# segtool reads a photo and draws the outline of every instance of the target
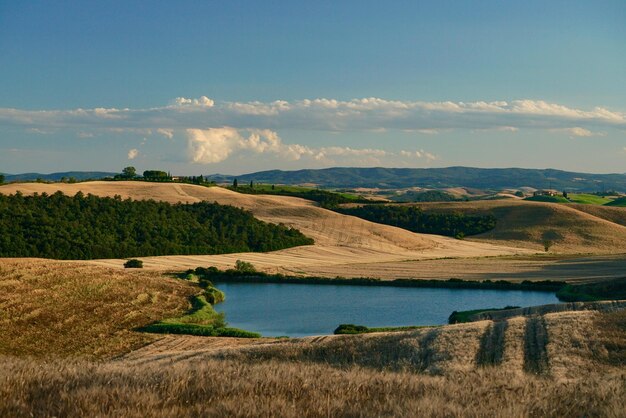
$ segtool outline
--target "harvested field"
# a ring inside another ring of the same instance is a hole
[[[316,240],[315,245],[288,249],[269,253],[245,253],[208,256],[168,256],[143,258],[145,269],[176,270],[212,265],[230,269],[238,258],[250,262],[261,271],[300,275],[395,278],[449,278],[507,280],[596,280],[621,276],[626,268],[626,226],[626,208],[598,208],[588,205],[561,205],[522,201],[493,201],[455,202],[420,204],[426,210],[462,210],[471,213],[494,213],[499,220],[496,230],[463,241],[432,235],[420,234],[343,215],[317,207],[310,201],[285,196],[247,195],[216,187],[210,188],[185,184],[130,182],[87,182],[72,184],[23,183],[0,186],[0,193],[13,193],[18,190],[24,193],[53,193],[58,190],[70,195],[79,191],[104,196],[118,195],[138,199],[155,199],[170,202],[195,202],[204,200],[233,205],[250,210],[260,219],[295,227]],[[548,256],[543,252],[542,239],[545,233],[553,237],[554,244]],[[109,267],[122,267],[123,260],[95,260],[90,263]],[[574,256],[567,253],[586,253],[582,256]]]
[[[105,358],[129,351],[155,340],[155,336],[131,330],[164,318],[177,315],[189,309],[188,297],[198,290],[179,280],[166,277],[157,272],[132,272],[116,269],[110,269],[78,262],[64,262],[34,259],[18,261],[0,258],[0,355],[25,355],[41,357],[82,356]]]
[[[7,401],[0,404],[0,416],[66,416],[70,415],[127,416],[313,416],[357,415],[432,416],[597,416],[620,417],[626,407],[626,371],[606,353],[614,350],[614,341],[624,341],[625,328],[609,329],[602,326],[605,314],[590,312],[567,312],[532,318],[514,318],[500,326],[488,321],[407,332],[343,336],[316,337],[294,340],[257,341],[242,346],[238,340],[190,337],[168,337],[117,360],[100,363],[77,361],[38,361],[5,356],[0,363],[0,396]],[[502,363],[477,361],[480,352],[496,354],[502,352]],[[528,364],[540,365],[541,377]],[[484,345],[486,334],[490,335],[488,347]]]
[[[626,253],[626,209],[574,204],[561,204],[515,200],[431,203],[419,204],[425,211],[456,211],[471,214],[493,214],[498,220],[496,228],[486,233],[468,238],[469,241],[491,243],[533,249],[537,251],[544,251],[543,242],[547,240],[553,242],[549,252],[562,254],[575,253]]]
[[[55,362],[44,364],[26,360],[4,359],[0,364],[0,397],[5,401],[0,404],[0,416],[83,416],[168,417],[203,416],[214,417],[229,416],[242,417],[265,416],[301,417],[354,416],[457,416],[510,417],[533,416],[559,417],[576,415],[585,416],[619,417],[626,408],[624,393],[624,372],[592,373],[583,379],[559,382],[529,375],[520,377],[506,370],[489,368],[453,374],[446,378],[402,371],[398,372],[378,371],[357,367],[338,369],[328,365],[287,363],[274,360],[265,362],[244,362],[229,360],[208,360],[175,364],[171,366],[132,366],[122,363],[69,363]]]
[[[285,196],[247,195],[216,187],[204,187],[184,184],[133,182],[99,182],[69,184],[58,183],[52,184],[32,183],[0,185],[0,193],[46,193],[51,194],[59,190],[70,195],[80,192],[103,196],[119,195],[123,198],[163,200],[172,203],[206,201],[228,204],[250,210],[256,217],[267,222],[280,223],[296,228],[315,240],[315,245],[295,248],[264,254],[252,253],[212,256],[149,257],[144,259],[145,268],[172,269],[213,265],[220,267],[231,267],[237,259],[244,259],[267,271],[276,271],[283,269],[297,270],[306,267],[353,264],[355,260],[371,262],[393,262],[405,259],[422,259],[446,257],[465,257],[528,254],[529,250],[514,248],[501,244],[497,245],[457,240],[440,236],[413,233],[402,229],[370,222],[317,207],[310,201]],[[124,260],[98,260],[101,265],[121,267]]]
[[[573,414],[618,417],[626,407],[626,343],[625,310],[605,313],[583,311],[550,313],[532,318],[516,317],[497,322],[483,321],[392,333],[311,337],[298,339],[251,339],[175,336],[154,336],[132,332],[133,328],[188,309],[188,297],[198,289],[153,271],[120,271],[77,262],[53,262],[46,260],[0,261],[0,309],[3,332],[0,337],[0,416],[259,416],[397,415],[402,416],[480,415],[485,416],[569,416]]]

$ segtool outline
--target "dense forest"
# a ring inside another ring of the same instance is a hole
[[[409,230],[413,232],[435,234],[461,238],[465,236],[474,235],[489,231],[495,227],[496,219],[493,215],[477,216],[472,216],[459,213],[425,213],[418,206],[396,205],[365,205],[357,207],[335,209],[341,213],[354,216],[374,222],[395,226]]]
[[[170,204],[151,200],[143,201],[123,200],[119,197],[105,198],[79,193],[73,198],[58,192],[52,195],[0,195],[0,257],[40,257],[62,259],[122,258],[144,256],[192,254],[213,254],[255,251],[272,251],[300,245],[312,244],[313,240],[305,236],[297,230],[260,221],[253,217],[251,213],[235,207],[203,202],[191,204]]]
[[[330,191],[310,188],[282,186],[275,186],[269,187],[266,185],[260,186],[258,185],[246,186],[231,186],[227,188],[240,193],[249,194],[265,194],[287,196],[303,198],[316,202],[323,208],[334,208],[343,203],[362,203],[364,200],[354,196],[347,197],[346,195]]]

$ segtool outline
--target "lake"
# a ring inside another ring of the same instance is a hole
[[[338,285],[250,283],[216,283],[216,287],[225,292],[227,301],[215,306],[217,311],[224,312],[229,326],[260,333],[264,336],[286,336],[295,337],[331,334],[339,324],[350,323],[372,327],[446,324],[449,316],[454,310],[460,311],[484,308],[501,308],[508,305],[525,307],[559,302],[554,293],[533,291],[507,290],[490,290],[430,288]]]

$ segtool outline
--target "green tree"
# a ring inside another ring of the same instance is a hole
[[[233,188],[235,188],[235,190],[238,186],[238,180],[235,178],[233,182]]]
[[[142,173],[145,180],[153,180],[160,181],[167,180],[171,179],[171,176],[167,173],[163,171],[157,170],[147,170]]]
[[[5,180],[5,176],[2,174],[0,174],[0,184],[3,184]]]
[[[135,167],[131,166],[127,166],[129,167],[125,167],[122,171],[122,177],[127,178],[133,178],[137,176]]]

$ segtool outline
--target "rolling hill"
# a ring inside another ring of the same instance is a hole
[[[16,183],[0,186],[0,193],[14,193],[18,190],[25,194],[44,193],[52,194],[59,190],[71,196],[79,191],[100,196],[120,196],[124,198],[161,200],[172,203],[181,202],[189,203],[203,201],[214,202],[248,209],[258,219],[295,228],[315,241],[314,245],[306,246],[267,253],[243,253],[208,256],[165,256],[144,258],[144,266],[165,269],[214,265],[221,267],[232,267],[237,259],[244,259],[267,271],[296,271],[305,266],[326,266],[330,264],[345,265],[348,270],[352,264],[364,261],[373,262],[450,257],[463,257],[526,254],[528,250],[486,243],[463,241],[435,235],[417,234],[395,227],[369,222],[355,217],[343,215],[318,207],[311,201],[292,197],[242,194],[219,187],[205,187],[186,184],[134,182],[95,182],[70,184]],[[122,266],[123,260],[100,261],[111,266]]]
[[[272,170],[234,176],[216,175],[207,177],[218,182],[232,182],[235,177],[242,183],[253,181],[258,183],[281,184],[315,184],[321,187],[358,187],[401,188],[414,187],[437,188],[465,187],[481,189],[500,189],[531,187],[539,189],[550,188],[561,190],[594,192],[604,190],[626,191],[626,174],[596,174],[572,172],[550,169],[497,168],[490,169],[465,167],[431,168],[371,168],[337,167],[324,169],[312,169],[292,171]]]
[[[94,171],[93,172],[77,171],[69,171],[67,172],[57,172],[48,174],[36,173],[9,174],[5,174],[5,181],[9,182],[26,181],[35,181],[39,179],[46,181],[59,181],[64,178],[68,179],[73,178],[79,181],[90,180],[96,180],[111,177],[119,173]]]
[[[496,243],[500,242],[515,246],[540,249],[543,242],[547,240],[552,241],[551,251],[568,253],[615,252],[626,252],[626,211],[619,208],[577,204],[559,204],[540,202],[513,200],[491,201],[429,203],[419,204],[426,211],[457,211],[473,214],[493,214],[497,219],[496,228],[481,235],[473,236],[470,240]]]
[[[496,228],[488,233],[461,240],[434,235],[418,234],[394,227],[370,222],[317,207],[313,202],[294,197],[241,194],[222,188],[169,183],[123,182],[87,182],[72,184],[51,184],[33,183],[0,185],[0,193],[53,193],[58,190],[70,195],[80,191],[101,196],[119,195],[124,198],[160,200],[170,202],[197,202],[203,200],[242,207],[261,220],[293,227],[315,240],[316,244],[267,253],[244,253],[213,255],[143,257],[145,268],[163,270],[182,269],[213,265],[219,268],[231,268],[239,258],[252,263],[260,270],[296,275],[303,274],[330,277],[433,278],[502,279],[512,280],[585,279],[623,275],[624,261],[620,254],[626,253],[626,231],[624,209],[601,206],[545,203],[514,200],[428,203],[420,204],[425,210],[493,213],[498,219]],[[113,259],[91,261],[95,264],[121,268],[125,260]],[[554,242],[547,257],[544,252],[543,242],[547,238]],[[585,257],[573,258],[572,254],[585,254]]]

